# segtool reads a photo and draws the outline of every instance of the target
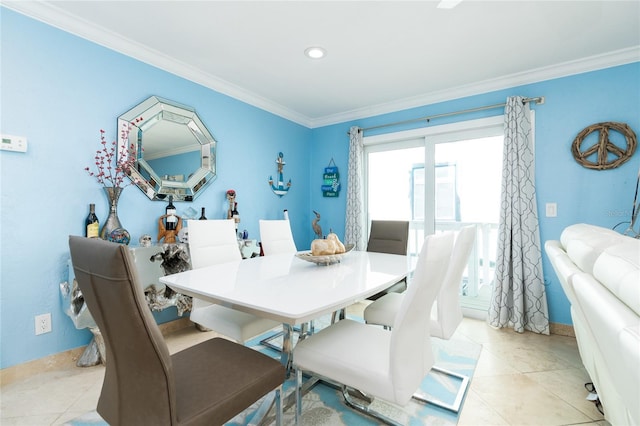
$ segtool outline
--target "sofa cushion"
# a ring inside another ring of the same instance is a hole
[[[593,274],[593,267],[596,260],[605,249],[620,242],[621,234],[609,229],[597,226],[586,224],[577,224],[566,227],[561,235],[561,242],[568,255],[575,264],[583,271],[589,274]]]
[[[621,236],[619,243],[606,249],[597,259],[593,267],[593,276],[606,288],[638,315],[640,315],[640,240],[629,237]]]

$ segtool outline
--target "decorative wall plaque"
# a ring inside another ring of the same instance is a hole
[[[339,174],[338,169],[332,157],[329,163],[328,167],[324,167],[323,179],[323,183],[321,189],[323,193],[323,197],[338,197],[341,186],[339,179]]]
[[[631,128],[625,123],[613,122],[604,122],[591,125],[582,130],[576,137],[572,145],[572,153],[577,162],[583,166],[590,169],[603,170],[615,168],[627,161],[634,154],[637,143],[637,139],[635,134]],[[610,131],[618,132],[624,136],[625,143],[623,147],[612,142],[609,137]],[[582,146],[587,136],[595,132],[599,133],[598,142],[588,147]]]

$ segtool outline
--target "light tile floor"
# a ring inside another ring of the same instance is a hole
[[[483,346],[458,425],[587,425],[609,426],[592,402],[586,400],[587,393],[583,386],[589,379],[581,363],[575,339],[559,335],[543,336],[528,332],[521,334],[508,330],[495,330],[482,321],[465,318],[453,338],[477,342]],[[3,386],[0,390],[1,406],[0,422],[3,426],[18,425],[59,425],[95,409],[105,371],[103,366],[80,368],[72,364]],[[214,336],[213,332],[201,333],[191,326],[169,334],[166,339],[171,353]]]

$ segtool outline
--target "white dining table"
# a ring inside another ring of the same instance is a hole
[[[386,289],[406,276],[410,269],[408,256],[360,251],[352,251],[342,257],[340,263],[320,265],[301,259],[294,254],[283,254],[259,257],[214,265],[161,277],[160,281],[177,292],[239,310],[275,320],[283,324],[283,349],[281,353],[281,362],[287,368],[291,367],[293,346],[293,326],[306,324],[321,316],[335,312]]]

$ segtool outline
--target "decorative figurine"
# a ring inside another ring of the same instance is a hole
[[[283,153],[279,152],[276,160],[278,175],[277,185],[275,185],[272,176],[269,177],[269,184],[273,192],[280,197],[286,195],[292,184],[290,179],[286,184],[284,183],[283,168],[286,163],[284,162],[283,157]]]
[[[151,235],[147,234],[143,234],[139,239],[139,243],[141,247],[150,247],[152,244],[152,239]]]
[[[166,214],[159,217],[158,222],[158,234],[157,241],[160,242],[164,237],[164,243],[168,244],[172,244],[176,243],[176,237],[182,228],[182,217],[175,215],[168,215]],[[177,224],[175,229],[168,230],[165,225],[164,219],[170,216],[173,216],[177,218]]]
[[[320,215],[318,212],[314,211],[312,212],[317,216],[313,219],[312,224],[312,228],[318,239],[322,239],[323,237],[322,229],[318,222],[320,221]]]
[[[229,189],[226,193],[226,198],[228,202],[227,215],[227,219],[232,219],[233,217],[233,211],[235,204],[236,194],[235,190],[231,189]]]
[[[236,193],[232,188],[226,192],[226,195],[228,202],[227,219],[233,219],[235,223],[235,228],[237,233],[240,220],[240,216],[238,210],[237,210]]]

